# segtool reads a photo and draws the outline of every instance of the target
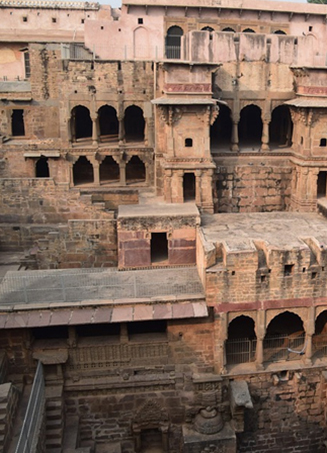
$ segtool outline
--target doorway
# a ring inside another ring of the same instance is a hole
[[[151,233],[151,263],[162,263],[167,262],[168,264],[168,245],[167,234],[168,233],[165,232],[161,233]]]
[[[184,202],[191,201],[195,201],[196,193],[196,186],[195,177],[194,173],[185,173],[183,177],[183,192]]]

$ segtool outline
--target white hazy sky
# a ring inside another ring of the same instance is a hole
[[[113,7],[120,7],[121,5],[121,0],[98,0],[100,4],[109,4]],[[281,0],[279,1],[284,1],[300,3],[305,3],[308,1],[306,0]],[[95,1],[97,1],[96,0],[92,0]]]

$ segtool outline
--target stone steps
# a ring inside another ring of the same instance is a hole
[[[13,384],[10,383],[0,384],[0,437],[2,438],[2,442],[0,442],[0,452],[6,451],[8,445],[13,431],[14,423],[18,405],[19,399],[19,393]]]
[[[46,441],[45,439],[47,453],[61,453],[62,451],[64,428],[64,413],[62,393],[63,389],[62,385],[58,385],[60,386],[49,387],[46,391],[47,398],[46,403]]]

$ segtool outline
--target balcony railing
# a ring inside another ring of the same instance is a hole
[[[38,440],[45,409],[45,385],[43,371],[43,366],[39,361],[37,368],[26,412],[15,453],[33,453],[37,451]]]
[[[251,340],[246,338],[239,339],[233,339],[227,340],[226,345],[226,356],[227,364],[235,364],[251,362],[255,360],[256,344],[257,343],[256,339]]]
[[[271,362],[286,361],[299,360],[305,351],[305,332],[297,332],[290,335],[282,335],[270,336],[264,339],[263,345],[264,353],[264,362]]]
[[[181,47],[179,46],[172,46],[166,45],[165,50],[167,60],[168,59],[180,59],[181,57]]]
[[[327,357],[327,335],[325,334],[318,334],[313,336],[313,340],[312,341],[313,345],[312,349],[313,355],[317,358]]]

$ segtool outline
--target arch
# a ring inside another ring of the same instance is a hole
[[[133,34],[134,36],[133,43],[134,41],[134,58],[139,58],[144,59],[149,57],[149,35],[148,30],[144,27],[139,27],[135,29]]]
[[[206,26],[202,28],[201,31],[215,32],[214,31],[214,29],[213,28],[209,26]]]
[[[325,357],[327,354],[327,310],[323,310],[316,318],[315,327],[315,333],[313,337],[313,355],[317,358]]]
[[[251,317],[242,315],[236,317],[229,323],[228,330],[228,338],[226,342],[226,358],[227,364],[244,363],[254,361],[256,348],[256,343],[255,322]]]
[[[15,109],[12,111],[11,120],[11,128],[12,136],[25,136],[24,112],[24,110],[22,109]]]
[[[110,141],[114,139],[118,139],[119,124],[116,111],[114,107],[107,105],[103,105],[98,111],[99,122],[99,126],[100,140],[103,141]]]
[[[86,138],[92,138],[92,122],[89,109],[87,107],[80,105],[73,107],[71,114],[71,122],[72,134],[73,140],[76,140]]]
[[[233,124],[232,122],[231,111],[229,107],[222,104],[219,107],[219,112],[218,116],[213,124],[210,128],[210,138],[211,148],[223,148],[230,145],[231,140],[232,128]]]
[[[269,142],[271,146],[282,147],[287,147],[291,146],[292,142],[293,124],[291,117],[289,108],[284,105],[280,105],[273,110],[272,113],[271,121],[269,125]]]
[[[166,37],[165,40],[165,48],[166,58],[171,59],[180,59],[181,57],[181,39],[184,33],[182,28],[178,26],[175,25],[170,27],[167,31]]]
[[[221,30],[223,32],[237,33],[236,32],[233,28],[229,27],[226,27]]]
[[[256,33],[253,29],[249,28],[247,28],[243,30],[242,33]]]
[[[144,141],[144,136],[145,122],[143,114],[143,110],[139,107],[135,105],[130,105],[132,106],[127,107],[125,111],[124,119],[125,133],[125,140],[131,142],[137,142]]]
[[[93,166],[89,160],[84,156],[80,156],[73,166],[73,179],[74,185],[85,184],[93,183],[94,181]]]
[[[143,162],[138,156],[134,155],[133,155],[131,159],[129,161],[126,166],[126,182],[133,183],[145,182],[146,178],[146,171],[145,166]]]
[[[262,129],[263,127],[261,116],[261,109],[257,105],[251,104],[244,107],[241,111],[240,116],[240,120],[238,125],[239,141],[240,145],[250,146],[252,147],[257,146],[261,146]]]
[[[35,166],[35,176],[38,178],[49,178],[50,175],[49,172],[48,158],[43,156],[42,156],[36,161]]]
[[[303,322],[299,315],[289,311],[284,312],[279,314],[271,320],[267,328],[263,344],[265,362],[285,360],[296,360],[300,359],[304,352],[305,348],[304,339],[305,341],[305,335]]]
[[[196,194],[196,179],[195,175],[192,171],[191,173],[184,173],[183,178],[183,196],[184,202],[191,201],[195,202]]]
[[[284,31],[279,29],[273,32],[275,34],[282,35],[286,35],[288,34]]]
[[[120,169],[118,163],[114,160],[112,156],[106,156],[104,160],[101,163],[99,169],[100,179],[100,183],[103,182],[108,182],[119,181],[120,179]]]

